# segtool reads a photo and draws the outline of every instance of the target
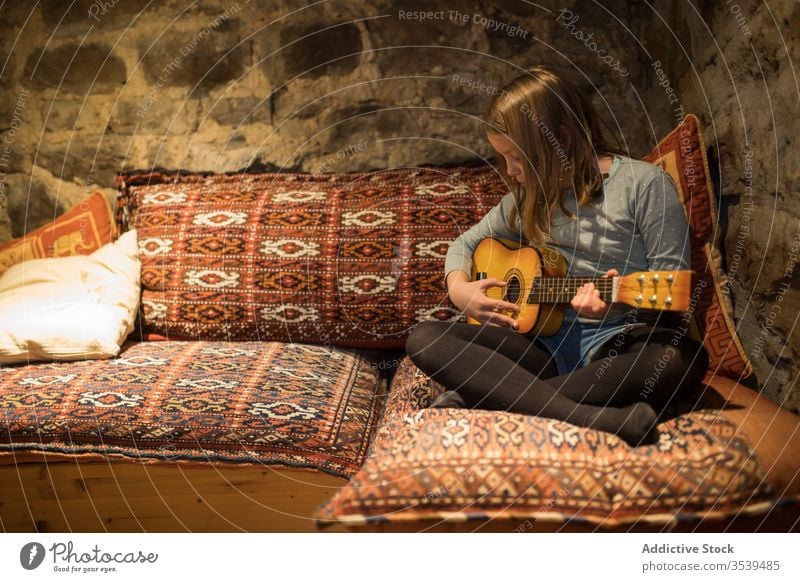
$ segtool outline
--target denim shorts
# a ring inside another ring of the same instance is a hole
[[[626,330],[647,325],[641,322],[632,323],[626,320],[626,314],[612,318],[608,318],[604,321],[592,322],[583,321],[578,319],[566,320],[558,332],[552,336],[536,336],[534,340],[542,344],[550,353],[556,363],[559,375],[567,374],[585,366],[590,362],[591,358],[606,341],[610,340],[617,334]]]

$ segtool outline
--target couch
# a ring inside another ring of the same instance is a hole
[[[613,435],[549,419],[488,410],[427,409],[443,388],[416,368],[402,349],[409,330],[423,319],[465,320],[444,293],[443,263],[449,242],[480,219],[506,192],[492,165],[482,163],[339,174],[259,173],[210,174],[158,171],[119,174],[111,234],[136,228],[141,265],[141,297],[135,327],[115,355],[107,358],[0,365],[0,529],[9,531],[795,531],[800,503],[798,418],[744,385],[752,369],[734,327],[719,258],[713,189],[697,120],[691,115],[646,158],[673,174],[692,229],[693,296],[691,318],[681,320],[710,351],[710,364],[704,383],[690,399],[672,404],[659,426],[658,444],[632,448]],[[66,225],[56,220],[39,252],[54,254],[53,233]],[[71,245],[74,252],[89,252],[103,242],[101,235],[93,244]]]

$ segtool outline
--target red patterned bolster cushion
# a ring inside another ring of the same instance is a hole
[[[505,194],[502,180],[490,166],[404,169],[370,173],[312,174],[278,173],[204,176],[170,174],[120,175],[116,217],[122,229],[136,227],[139,232],[143,284],[141,322],[145,334],[176,339],[272,340],[376,348],[403,348],[408,331],[424,319],[454,320],[464,318],[448,299],[443,286],[444,259],[450,242],[482,218]]]
[[[713,188],[704,143],[695,115],[687,115],[681,124],[666,136],[644,160],[662,167],[673,178],[686,211],[691,231],[691,261],[695,276],[693,284],[693,318],[696,325],[695,340],[701,338],[709,354],[709,369],[734,379],[746,378],[752,374],[752,367],[746,352],[738,337],[733,317],[733,307],[728,290],[726,273],[722,267],[720,248],[721,229],[717,219]]]

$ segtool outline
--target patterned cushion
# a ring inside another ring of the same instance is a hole
[[[146,342],[127,344],[118,359],[0,367],[0,452],[40,451],[104,459],[110,455],[143,462],[172,461],[255,463],[315,470],[346,478],[352,476],[362,463],[380,415],[385,384],[368,350],[347,350],[277,342]]]
[[[51,222],[16,239],[0,244],[0,275],[13,265],[31,259],[50,258],[77,255],[87,255],[114,240],[115,229],[110,206],[102,192],[97,191],[80,203]]]
[[[695,272],[693,284],[694,320],[698,327],[698,331],[709,354],[709,368],[737,380],[752,375],[752,366],[736,333],[732,305],[727,289],[727,280],[719,250],[721,231],[717,219],[713,188],[704,145],[695,115],[688,115],[679,126],[666,136],[644,160],[659,165],[672,176],[676,184],[682,201],[685,207],[691,230],[692,268]]]
[[[145,333],[177,339],[279,340],[356,347],[403,348],[408,331],[424,319],[448,320],[462,317],[444,293],[442,270],[449,243],[478,220],[501,199],[505,191],[501,180],[490,166],[403,169],[372,173],[199,175],[155,174],[120,176],[117,215],[121,228],[135,227],[139,230],[142,267],[142,320]]]
[[[535,520],[560,523],[571,521],[605,529],[639,523],[668,524],[711,516],[715,518],[766,511],[776,503],[776,493],[766,479],[765,471],[734,423],[711,409],[673,407],[659,426],[660,439],[657,445],[633,448],[614,435],[552,419],[488,410],[419,409],[443,389],[406,359],[396,374],[380,431],[364,466],[334,498],[316,510],[318,525],[341,523],[349,525],[430,520]]]

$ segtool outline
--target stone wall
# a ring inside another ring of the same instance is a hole
[[[796,325],[800,302],[800,246],[800,204],[797,195],[800,185],[800,119],[797,114],[800,97],[796,66],[800,53],[800,5],[796,2],[763,2],[743,0],[698,3],[696,11],[672,11],[672,29],[680,39],[679,46],[694,56],[691,67],[676,66],[671,70],[684,108],[698,115],[703,124],[706,142],[719,160],[719,218],[729,292],[732,298],[739,335],[753,362],[756,378],[751,382],[777,403],[800,412],[800,389],[794,384],[800,371],[800,328]]]
[[[545,62],[569,72],[589,92],[610,123],[618,127],[633,155],[643,155],[670,125],[668,114],[644,107],[655,94],[636,39],[647,29],[642,9],[619,0],[606,9],[582,2],[454,1],[441,8],[421,0],[350,2],[333,0],[308,7],[302,1],[202,0],[193,3],[98,0],[43,0],[33,9],[26,3],[5,3],[0,11],[0,136],[10,147],[0,166],[11,219],[11,233],[0,224],[0,239],[22,234],[74,204],[87,191],[99,186],[112,198],[115,171],[158,167],[202,171],[232,171],[260,163],[285,170],[330,172],[458,162],[492,154],[479,119],[494,90],[529,66]],[[417,12],[431,11],[424,19]]]
[[[676,123],[676,111],[658,81],[653,64],[659,62],[687,111],[700,115],[708,141],[721,158],[721,228],[738,324],[767,395],[786,406],[797,409],[800,398],[788,388],[796,374],[797,342],[788,343],[798,305],[796,270],[784,278],[797,229],[798,210],[791,194],[797,190],[797,87],[790,64],[797,55],[798,12],[797,3],[664,0],[650,4],[634,2],[455,0],[443,7],[421,0],[304,3],[295,1],[201,0],[194,2],[127,0],[42,0],[33,8],[22,2],[0,7],[0,242],[36,227],[77,202],[87,192],[100,187],[112,200],[115,171],[158,168],[225,172],[256,166],[294,171],[333,172],[460,162],[493,155],[480,120],[493,91],[531,65],[545,63],[560,69],[582,85],[609,123],[617,129],[634,158],[643,155]]]

